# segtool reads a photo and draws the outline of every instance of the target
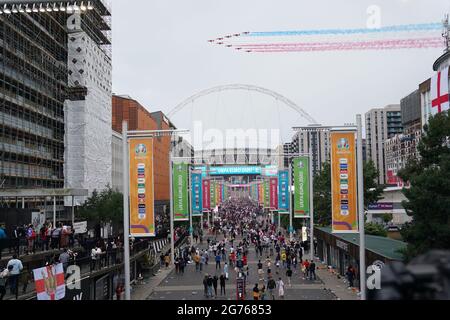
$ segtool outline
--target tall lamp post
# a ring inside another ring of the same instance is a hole
[[[362,123],[361,116],[359,113],[356,117],[357,126],[353,125],[335,126],[329,126],[313,125],[305,127],[294,127],[294,131],[306,132],[310,132],[310,142],[309,146],[311,149],[312,132],[316,132],[317,134],[320,132],[329,131],[332,129],[356,129],[357,135],[357,153],[356,157],[357,163],[357,178],[358,212],[359,238],[359,253],[360,259],[359,268],[360,278],[361,300],[366,300],[366,269],[365,252],[366,248],[365,243],[364,198],[364,187],[363,164],[362,141]],[[313,250],[313,221],[311,218],[311,250]],[[312,149],[309,150],[312,156]],[[313,213],[311,210],[311,217]]]
[[[122,125],[123,169],[123,215],[124,237],[124,270],[125,292],[125,300],[131,300],[130,271],[130,249],[129,245],[130,229],[129,218],[130,220],[129,193],[129,178],[130,180],[129,173],[130,168],[129,161],[129,138],[152,138],[156,136],[172,136],[181,133],[188,133],[188,130],[150,130],[128,131],[128,125],[127,121],[123,121]],[[174,250],[173,224],[172,195],[170,191],[171,213],[170,217],[171,223],[171,253],[173,259]],[[169,148],[169,153],[170,183],[172,183],[172,178],[171,151]]]

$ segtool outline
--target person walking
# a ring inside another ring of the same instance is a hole
[[[309,272],[310,280],[315,280],[313,281],[317,280],[316,275],[316,271],[315,273],[316,267],[315,263],[316,262],[312,261],[309,266]]]
[[[206,257],[203,253],[200,257],[200,271],[202,271],[204,266],[206,266],[207,263],[206,258]]]
[[[288,281],[288,285],[291,286],[291,278],[293,273],[291,269],[292,268],[288,268],[287,272],[286,270],[286,274]]]
[[[226,288],[225,290],[226,284],[226,278],[224,274],[222,274],[219,279],[220,285],[220,289],[221,295],[225,295],[226,293]]]
[[[229,269],[228,264],[225,262],[223,270],[224,276],[225,274],[225,279],[228,280],[229,278],[229,272],[228,274]]]
[[[9,283],[11,294],[14,294],[16,297],[16,301],[18,298],[18,292],[19,278],[20,274],[23,269],[23,265],[21,261],[21,259],[20,261],[15,253],[10,261],[9,259],[9,261],[7,265],[7,267],[9,271]]]
[[[266,300],[266,288],[264,284],[262,288],[260,291],[260,300]]]
[[[207,285],[208,293],[208,297],[213,297],[213,279],[210,274],[207,278]]]
[[[259,291],[258,284],[255,284],[254,288],[253,289],[253,300],[259,300]]]
[[[200,258],[201,257],[197,254],[194,254],[193,261],[194,259],[195,264],[196,272],[201,271],[201,267],[200,265],[201,259],[204,257]]]
[[[168,254],[166,254],[164,259],[165,263],[166,270],[167,269],[168,269],[170,262],[170,255]]]
[[[221,256],[219,252],[217,252],[215,257],[216,265],[216,270],[221,269]]]
[[[274,291],[276,287],[276,283],[274,279],[271,276],[268,281],[267,286],[269,294],[269,298],[272,300],[276,300],[275,299]]]
[[[70,255],[69,255],[67,247],[66,249],[65,247],[63,253],[60,254],[59,258],[59,262],[63,264],[63,268],[64,274],[66,274],[70,259]]]
[[[284,299],[285,289],[285,285],[281,278],[282,277],[280,277],[277,284],[278,286],[278,294],[280,299]]]
[[[349,283],[349,288],[353,288],[354,286],[355,271],[352,265],[349,265],[348,270],[347,268],[346,276]]]
[[[310,264],[307,258],[302,264],[303,279],[306,280],[308,278],[309,272],[309,264]]]
[[[216,274],[213,278],[213,286],[216,299],[218,295],[218,293],[217,295],[218,281],[219,280]]]

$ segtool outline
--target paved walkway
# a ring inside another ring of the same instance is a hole
[[[201,271],[196,272],[194,264],[187,265],[184,274],[177,274],[173,267],[166,269],[164,268],[159,271],[157,275],[149,279],[145,284],[133,286],[132,295],[132,299],[139,300],[207,300],[203,293],[204,288],[202,283],[204,275],[208,274],[220,276],[223,271],[223,262],[221,269],[216,269],[214,258],[210,257],[210,263]],[[318,279],[314,281],[303,278],[299,269],[293,269],[292,284],[288,286],[288,280],[285,274],[286,269],[281,268],[278,276],[274,267],[272,267],[272,272],[276,281],[280,276],[285,284],[285,300],[358,300],[357,294],[347,288],[344,282],[328,271],[326,267],[316,262],[318,266],[317,275]],[[247,299],[252,299],[251,291],[255,283],[262,284],[257,273],[256,266],[259,259],[256,254],[252,245],[249,249],[248,264],[250,270],[246,289],[247,293]],[[225,295],[220,295],[220,286],[218,289],[219,293],[214,299],[229,300],[235,300],[236,290],[236,274],[232,267],[229,268],[230,278],[226,284],[226,291]],[[198,247],[206,248],[206,242]],[[264,264],[266,256],[262,256],[261,260]],[[274,255],[271,259],[274,265]]]
[[[145,280],[141,283],[137,283],[133,285],[132,284],[131,297],[132,300],[146,300],[149,296],[153,294],[154,291],[175,268],[172,266],[167,269],[164,267],[159,270],[156,275],[151,277],[147,280]]]
[[[324,286],[328,289],[335,295],[337,296],[338,300],[359,300],[358,294],[352,290],[348,288],[348,286],[343,279],[338,279],[336,275],[335,275],[329,271],[326,265],[321,264],[316,261],[316,263],[318,266],[316,272],[319,278],[324,282]]]

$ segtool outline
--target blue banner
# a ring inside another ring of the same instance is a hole
[[[262,171],[261,167],[255,166],[225,166],[221,167],[210,167],[210,175],[243,175],[250,174],[259,175],[263,172]]]
[[[203,212],[202,211],[202,174],[200,173],[191,173],[192,183],[192,216],[202,216]]]
[[[279,171],[279,190],[278,209],[283,210],[289,210],[289,171],[285,170],[283,171]]]

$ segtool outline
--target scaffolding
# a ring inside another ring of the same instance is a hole
[[[68,66],[68,32],[67,23],[69,15],[65,12],[25,12],[13,14],[0,14],[0,189],[64,189],[64,137],[65,133],[64,104],[66,100],[81,100],[87,93],[87,89],[82,87],[70,88],[68,82],[69,75]],[[110,45],[110,11],[102,0],[94,0],[95,9],[82,14],[82,29],[108,52]],[[0,206],[17,206],[11,198],[8,202],[1,201]],[[32,2],[31,1],[13,1],[16,4]]]

